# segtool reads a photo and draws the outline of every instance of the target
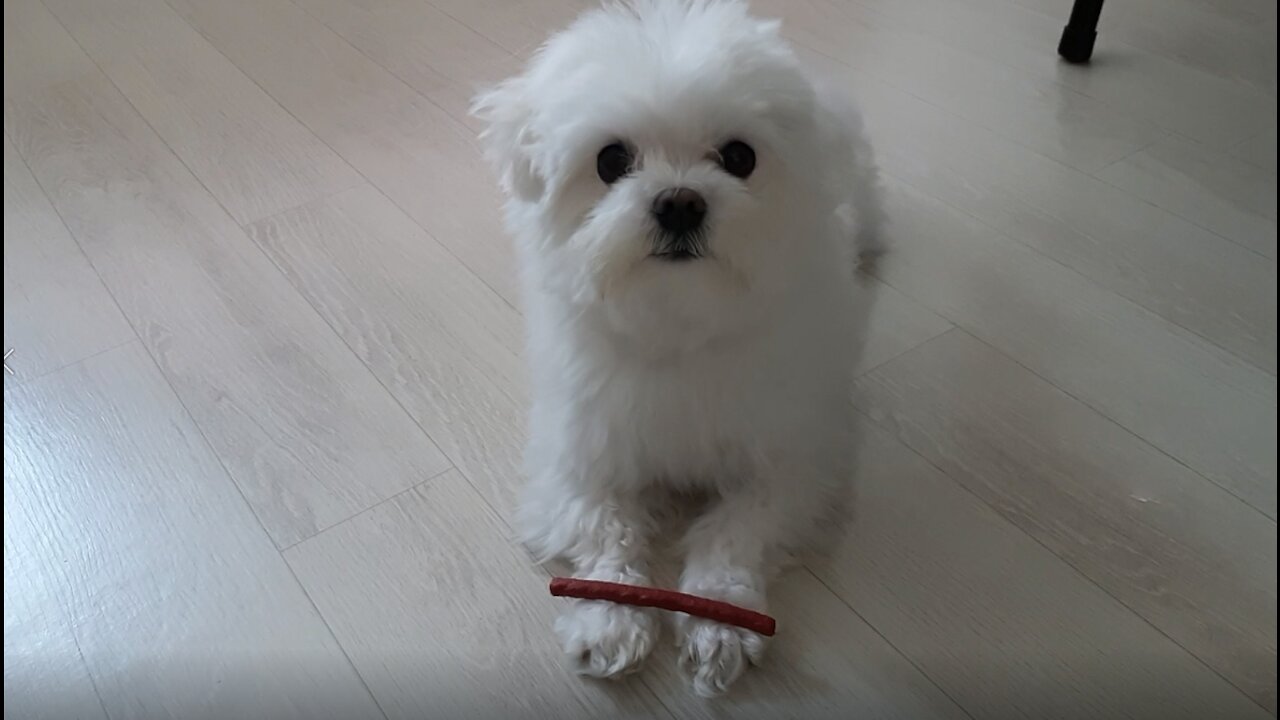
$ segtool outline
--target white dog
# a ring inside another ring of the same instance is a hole
[[[591,11],[547,42],[522,73],[478,97],[474,112],[488,124],[481,138],[507,192],[506,221],[517,242],[526,288],[533,384],[527,488],[520,519],[524,540],[542,559],[566,558],[578,577],[648,584],[648,554],[656,524],[652,499],[654,489],[708,495],[713,502],[686,535],[681,590],[764,611],[767,583],[795,551],[820,538],[850,476],[852,412],[849,389],[858,337],[851,323],[856,240],[865,251],[880,218],[873,161],[854,114],[835,111],[809,81],[773,23],[752,18],[741,3],[724,0],[647,0]],[[659,628],[652,611],[583,600],[555,624],[569,657],[582,674],[612,678],[636,669],[654,645]],[[763,638],[746,630],[686,617],[677,628],[683,664],[692,669],[696,693],[720,695],[764,649]]]

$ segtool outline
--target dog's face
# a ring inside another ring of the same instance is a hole
[[[739,3],[668,0],[594,11],[548,42],[524,72],[477,99],[476,111],[489,125],[482,138],[509,195],[508,223],[519,239],[534,282],[575,302],[602,304],[619,326],[690,325],[712,331],[788,282],[808,235],[826,219],[819,172],[823,158],[814,133],[813,91],[773,24],[750,18]]]

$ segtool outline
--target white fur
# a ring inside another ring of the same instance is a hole
[[[656,488],[712,494],[716,501],[687,531],[681,590],[765,610],[767,583],[795,551],[821,538],[852,469],[850,383],[858,340],[851,319],[855,236],[870,251],[880,219],[874,166],[855,114],[814,90],[773,23],[753,19],[738,1],[650,0],[596,9],[547,42],[522,74],[477,97],[475,112],[488,123],[482,139],[507,193],[506,219],[517,245],[523,270],[534,390],[527,458],[529,478],[519,518],[524,540],[541,559],[567,558],[578,577],[649,583],[648,554],[656,524],[646,499]],[[602,603],[578,602],[556,624],[566,650],[582,673],[609,678],[634,670],[653,646],[658,627],[651,612]],[[764,639],[744,630],[684,617],[678,637],[698,694],[721,694],[764,650]],[[699,191],[709,203],[709,257],[675,264],[652,257],[650,205],[658,191],[679,186]],[[611,186],[597,178],[595,160],[601,147],[622,140],[638,150],[638,169]],[[748,142],[757,152],[757,168],[744,182],[727,174],[714,162],[715,150],[731,138]]]

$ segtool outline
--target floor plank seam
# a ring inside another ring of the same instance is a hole
[[[1277,264],[1277,258],[1270,257],[1249,246],[1234,239],[1226,236],[1194,219],[1185,216],[1172,209],[1166,208],[1148,199],[1140,197],[1093,172],[1088,176],[1111,188],[1147,205],[1159,211],[1173,216],[1184,222],[1253,254],[1261,262],[1268,263],[1273,265]],[[1215,152],[1210,148],[1200,146],[1201,148]],[[1271,374],[1276,374],[1261,368],[1257,368]],[[1129,158],[1123,158],[1116,162],[1122,162]],[[1139,150],[1132,154],[1135,155],[1143,151]],[[1103,168],[1099,173],[1103,172],[1107,168]],[[1187,142],[1196,142],[1189,139]]]
[[[368,682],[343,645],[327,619],[321,611],[305,585],[298,576],[288,558],[281,553],[280,558],[292,580],[306,599],[316,616],[329,634],[339,651],[384,720],[389,720],[389,717],[381,702],[373,691]]]
[[[194,415],[150,350],[143,344],[142,348],[171,395],[191,424],[209,454],[217,464],[223,477],[231,486],[242,505],[255,520],[261,537],[277,555],[297,587],[307,599],[334,644],[342,654],[350,670],[354,673],[385,720],[389,720],[363,677],[323,615],[319,611],[307,590],[298,579],[287,559],[281,553],[266,524],[231,473],[225,461],[216,451],[205,431],[196,420]]]
[[[336,150],[328,141],[271,94],[249,73],[219,48],[217,44],[197,27],[193,26],[186,18],[182,17],[183,22],[207,42],[245,77],[275,102],[286,113],[303,127],[319,142],[340,158],[370,187],[375,189],[441,247],[506,304],[518,313],[522,312],[483,277],[464,261],[446,244],[441,242],[377,183],[373,181],[347,158]],[[467,137],[474,139],[474,135],[434,102],[410,86],[406,85],[396,77],[390,76],[405,89],[438,109],[454,123],[454,129],[465,133]],[[340,35],[335,33],[325,25],[316,21],[318,25],[362,57],[367,57]],[[168,0],[163,0],[166,6],[175,10]]]
[[[297,540],[285,546],[276,548],[279,553],[284,554],[305,543],[360,517],[376,510],[388,503],[430,484],[448,473],[458,471],[453,465],[381,500],[348,516],[319,529],[307,536]]]
[[[1081,271],[1000,229],[971,213],[922,189],[913,183],[892,173],[883,172],[889,177],[954,212],[983,227],[995,236],[1016,244],[1034,253],[1041,258],[1082,279],[1100,292],[1114,297],[1119,301],[1133,306],[1160,322],[1176,328],[1191,338],[1249,368],[1273,378],[1277,377],[1276,373],[1259,366],[1230,349],[1206,337],[1199,332],[1163,315],[1155,310],[1108,287]],[[1087,237],[1097,239],[1086,233],[1076,231]],[[920,302],[904,290],[898,290]],[[1258,256],[1274,263],[1263,256]]]
[[[856,609],[852,603],[828,584],[818,572],[814,571],[812,563],[807,562],[799,566],[799,570],[807,573],[878,636],[884,643],[911,666],[962,713],[971,720],[979,720],[974,714],[942,686],[930,673],[913,658],[904,652],[872,622]],[[910,451],[915,453],[914,448]]]
[[[1063,565],[1069,568],[1075,576],[1095,588],[1195,660],[1199,664],[1225,682],[1259,708],[1269,713],[1270,711],[1255,698],[1196,653],[1155,624],[1143,614],[1101,584],[1075,564],[1058,553],[1029,531],[1007,517],[1000,510],[940,466],[910,443],[874,417],[865,409],[855,404],[855,408],[859,414],[902,444],[916,456],[947,478],[957,487],[970,496],[1002,523],[1012,528],[1019,534],[1027,538]],[[935,340],[953,332],[963,333],[1014,363],[1020,365],[1017,361],[962,327],[956,327],[939,336],[923,343],[911,352],[917,351]],[[1261,511],[1245,502],[1247,507],[1257,512]],[[1060,392],[1066,392],[1055,386]]]
[[[949,316],[944,311],[929,309],[953,324],[956,329],[960,329],[1007,358],[1012,362],[1041,380],[1094,412],[1139,441],[1150,449],[1166,457],[1229,495],[1253,511],[1268,519],[1273,524],[1277,522],[1277,518],[1255,506],[1235,492],[1219,483],[1144,437],[1103,410],[1081,398],[1031,367],[1005,352],[970,329],[966,323]],[[909,293],[881,277],[876,276],[878,280],[910,297]]]
[[[336,339],[369,375],[419,430],[424,440],[439,448],[412,415],[408,413],[397,397],[390,393],[382,382],[355,353],[329,322],[299,290],[260,245],[252,240],[239,224],[235,222],[234,217],[220,200],[213,194],[205,183],[162,136],[156,131],[152,124],[106,73],[100,65],[62,23],[59,18],[45,7],[46,11],[93,65],[101,76],[146,126],[150,132],[166,149],[171,156],[176,160],[204,191],[242,236],[245,242],[252,246],[267,262],[283,284],[291,290],[311,313],[325,325]],[[231,473],[224,460],[210,441],[204,428],[178,392],[171,379],[144,342],[143,347],[172,391],[178,399],[210,450],[218,460],[223,469],[271,542],[273,547],[279,549],[264,520],[248,500],[234,474]],[[111,289],[91,261],[90,265],[98,275],[100,281],[134,331],[135,337],[142,338],[133,322],[123,310]],[[81,252],[88,258],[81,247]],[[42,7],[44,2],[40,0]],[[169,7],[166,1],[165,6]]]
[[[463,131],[474,138],[476,134],[463,123],[463,119],[456,116],[432,98],[418,91],[408,80],[367,53],[353,42],[347,39],[344,34],[315,15],[297,0],[288,0],[303,13],[337,37],[350,47],[403,85],[412,89],[453,121]],[[491,39],[450,15],[433,4],[429,2],[427,4],[443,15],[457,22],[510,58],[518,57]],[[458,78],[454,78],[432,65],[426,65],[434,72],[455,82],[461,82]],[[479,91],[478,87],[472,89]]]
[[[359,355],[355,352],[341,335],[332,325],[329,321],[294,284],[283,270],[257,242],[253,241],[245,231],[243,226],[235,221],[234,217],[225,206],[220,199],[215,196],[205,183],[176,151],[163,136],[158,133],[152,124],[106,73],[97,61],[88,52],[53,13],[49,12],[55,21],[72,40],[93,65],[97,68],[98,74],[102,77],[109,83],[111,87],[142,121],[150,131],[164,146],[167,150],[182,166],[186,171],[199,185],[204,191],[207,196],[213,200],[224,215],[230,220],[232,225],[237,228],[237,232],[240,232],[246,242],[250,244],[254,249],[269,265],[277,275],[282,283],[290,289],[298,299],[302,301],[307,309],[328,328],[333,337],[339,342],[364,370],[377,384],[414,425],[422,435],[422,439],[434,446],[437,451],[443,456],[447,457],[431,437],[412,414],[410,414],[398,397],[389,390],[378,376],[373,372]],[[206,443],[209,444],[210,449],[218,459],[224,470],[248,505],[261,526],[271,540],[273,546],[279,549],[274,538],[266,529],[266,525],[261,517],[245,497],[242,489],[220,455],[209,441],[204,429],[183,400],[178,396],[188,414],[195,425],[199,430]],[[177,390],[173,385],[171,380],[160,365],[152,355],[150,349],[145,347],[145,342],[144,347],[159,371],[165,378],[171,390],[177,395]],[[220,51],[214,45],[214,50],[224,57],[230,63],[243,75],[253,83],[253,80]],[[320,142],[327,147],[327,143],[313,133],[310,128],[295,118],[300,124]],[[339,192],[330,193],[330,196],[337,195],[350,190],[350,188]],[[272,102],[274,102],[286,112],[289,112],[284,108],[272,97]],[[426,482],[439,476],[439,472],[430,478],[421,481]],[[310,202],[301,204],[303,206],[308,205],[319,200],[319,198]],[[190,27],[189,23],[183,17],[182,22]],[[352,168],[360,177],[364,177],[359,171]],[[135,336],[139,337],[135,326],[134,330]],[[335,155],[340,158],[343,157],[335,151]],[[165,7],[172,9],[168,4],[166,0]],[[342,158],[344,163],[347,163],[346,159]],[[291,546],[298,544],[295,541]],[[259,88],[265,93],[265,89]],[[107,287],[109,294],[111,289]],[[99,272],[99,278],[101,281],[101,276]],[[133,325],[132,320],[129,325]],[[105,281],[103,286],[106,287]],[[368,182],[366,177],[365,182]],[[127,315],[124,316],[128,319]],[[121,311],[123,315],[122,307]]]
[[[132,338],[69,363],[29,378],[17,378],[14,387],[20,387],[40,379],[57,373],[105,353],[122,347],[133,341],[141,342],[141,337],[133,323],[125,313],[117,299],[84,249],[78,237],[72,231],[61,211],[57,207],[48,191],[37,177],[16,143],[6,130],[4,134],[27,173],[36,185],[49,208],[57,218],[59,224],[75,246],[77,253],[91,271],[106,294],[111,300],[120,316],[128,325]]]
[[[97,357],[135,342],[141,342],[140,338],[134,337],[114,344],[109,347],[94,352],[90,354],[29,377],[15,378],[11,381],[6,377],[6,387],[23,387],[82,364]]]

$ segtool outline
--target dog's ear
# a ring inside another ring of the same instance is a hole
[[[536,201],[544,192],[545,182],[535,165],[533,152],[537,137],[531,125],[533,113],[523,78],[517,77],[505,81],[478,94],[472,102],[471,113],[486,125],[480,135],[485,156],[497,171],[504,189],[512,196],[530,202]]]

